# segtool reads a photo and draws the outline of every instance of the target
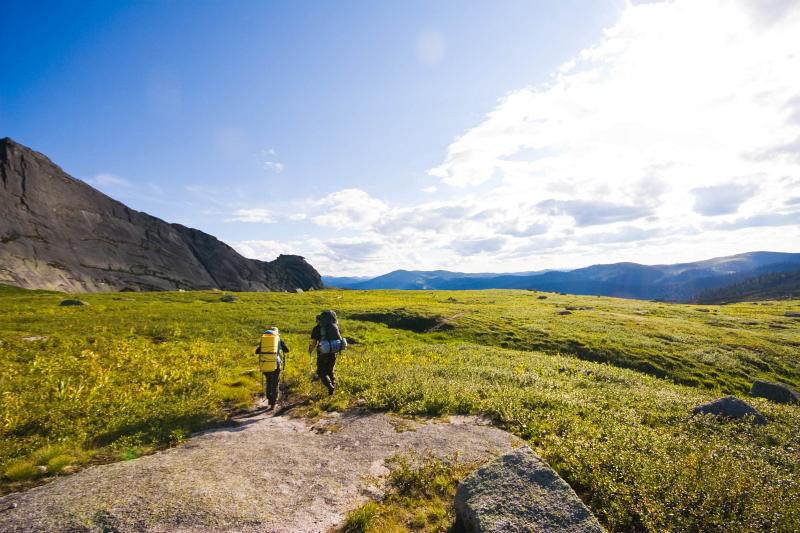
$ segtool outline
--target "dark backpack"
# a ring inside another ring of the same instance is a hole
[[[335,312],[332,310],[327,310],[323,311],[318,315],[320,326],[329,326],[337,324],[337,318]]]
[[[347,341],[342,337],[337,324],[334,321],[334,323],[327,325],[320,324],[320,333],[319,352],[322,354],[335,354],[347,348]]]

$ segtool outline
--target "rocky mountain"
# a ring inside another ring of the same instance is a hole
[[[506,289],[528,289],[576,294],[610,296],[643,299],[656,299],[685,302],[691,301],[701,292],[729,285],[748,278],[774,273],[787,272],[800,269],[800,253],[752,252],[691,263],[659,265],[643,265],[635,263],[620,263],[591,266],[570,271],[557,271],[504,274],[465,274],[443,271],[423,272],[397,271],[369,280],[363,280],[350,284],[344,283],[337,285],[343,288],[362,289],[432,289],[447,290]]]
[[[85,291],[215,289],[238,291],[275,291],[322,288],[320,274],[300,256],[283,255],[270,262],[247,259],[216,238],[201,231],[176,224],[171,224],[145,213],[133,210],[67,174],[45,156],[7,138],[0,140],[0,283],[29,288],[79,292]]]

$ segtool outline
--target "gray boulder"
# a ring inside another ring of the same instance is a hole
[[[702,404],[693,409],[693,414],[710,414],[725,418],[740,419],[751,417],[754,423],[759,424],[766,424],[767,420],[763,415],[747,403],[733,396],[725,396],[725,397]]]
[[[796,403],[800,402],[800,395],[793,389],[787,385],[780,383],[769,382],[756,380],[751,387],[750,396],[755,397],[761,397],[779,403]]]
[[[598,521],[567,483],[562,479],[539,457],[529,447],[522,447],[485,465],[468,476],[458,486],[455,498],[455,508],[458,522],[467,532],[526,532],[535,531],[583,533],[604,531]]]

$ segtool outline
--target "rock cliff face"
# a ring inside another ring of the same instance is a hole
[[[320,274],[300,256],[282,255],[271,263],[248,259],[211,235],[177,224],[170,224],[147,214],[133,210],[67,174],[43,155],[6,138],[0,140],[0,283],[23,287],[77,292],[131,290],[217,289],[237,291],[275,291],[322,288]]]

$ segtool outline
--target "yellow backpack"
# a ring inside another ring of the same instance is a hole
[[[262,334],[260,342],[259,359],[259,367],[261,372],[272,372],[278,369],[278,354],[280,342],[280,337],[270,332],[266,332]]]

